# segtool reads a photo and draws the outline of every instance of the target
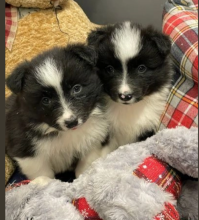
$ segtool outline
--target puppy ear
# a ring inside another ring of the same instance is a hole
[[[22,90],[24,78],[27,71],[28,62],[24,62],[14,69],[12,73],[8,76],[6,80],[6,84],[11,91],[16,94],[20,93]]]
[[[161,32],[158,31],[153,29],[153,27],[149,27],[145,30],[147,33],[148,36],[149,34],[150,40],[152,40],[154,42],[158,49],[161,55],[165,57],[169,55],[171,50],[171,41],[169,37],[169,36],[166,35]]]
[[[94,48],[90,46],[80,45],[75,45],[77,46],[73,48],[74,53],[81,59],[85,61],[89,64],[94,66],[96,64],[97,58],[97,54],[94,49]]]
[[[107,35],[111,30],[110,31],[111,27],[112,26],[108,26],[106,27],[98,28],[90,32],[87,38],[87,41],[88,45],[95,46],[97,46]]]
[[[158,48],[160,52],[163,56],[165,56],[169,55],[169,54],[171,50],[171,41],[169,37],[163,34],[160,34],[155,36],[151,39],[156,43],[156,45]]]

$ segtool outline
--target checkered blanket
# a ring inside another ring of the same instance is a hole
[[[7,4],[6,3],[5,12],[5,46],[10,50],[12,49],[13,41],[14,43],[15,35],[17,30],[17,26],[18,16],[17,8],[11,6]]]
[[[167,128],[173,128],[179,125],[185,126],[189,128],[192,126],[198,126],[198,10],[198,0],[168,0],[165,4],[163,16],[163,32],[170,36],[172,41],[172,49],[171,53],[172,59],[176,68],[176,72],[173,87],[169,96],[165,111],[162,117],[160,129]]]

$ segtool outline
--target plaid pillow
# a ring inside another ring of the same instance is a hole
[[[12,49],[13,41],[14,43],[15,35],[17,30],[17,26],[18,16],[17,8],[11,6],[7,4],[6,3],[5,12],[5,46],[10,50]]]
[[[176,72],[173,86],[169,96],[164,114],[162,115],[160,129],[167,128],[173,128],[177,126],[185,126],[189,128],[192,126],[198,126],[198,10],[198,0],[168,0],[165,4],[163,16],[163,32],[168,35],[169,35],[172,41],[172,45],[171,56],[173,61],[176,68]]]

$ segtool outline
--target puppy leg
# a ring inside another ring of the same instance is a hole
[[[80,160],[79,160],[75,170],[75,175],[77,179],[83,172],[85,172],[92,163],[94,161],[100,157],[101,155],[101,149],[97,148],[99,149],[94,149],[91,151],[84,157]]]
[[[15,159],[18,163],[20,168],[21,168],[22,173],[26,175],[30,180],[32,180],[40,176],[45,176],[53,179],[54,177],[54,172],[51,167],[49,163],[45,158],[37,156],[37,157],[19,158],[15,158]]]
[[[38,184],[36,185],[44,186],[51,182],[53,179],[50,178],[46,176],[41,176],[34,179],[34,180],[29,183],[32,184]]]

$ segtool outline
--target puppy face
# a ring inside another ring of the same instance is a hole
[[[28,117],[39,123],[44,123],[53,128],[60,130],[74,129],[85,122],[91,114],[92,115],[96,110],[97,104],[101,97],[101,84],[96,72],[94,65],[95,54],[93,50],[81,45],[73,45],[66,48],[56,48],[50,51],[44,53],[38,56],[30,62],[26,62],[17,67],[12,74],[8,77],[7,82],[8,87],[17,95],[18,102],[24,112],[24,117]]]
[[[98,73],[104,85],[105,90],[114,101],[125,104],[129,104],[137,102],[144,98],[144,97],[157,91],[169,82],[171,78],[170,66],[168,56],[170,52],[171,43],[168,37],[150,27],[144,29],[137,25],[126,22],[101,28],[91,32],[88,38],[88,44],[94,46],[98,54],[98,59],[97,66],[99,69]]]

